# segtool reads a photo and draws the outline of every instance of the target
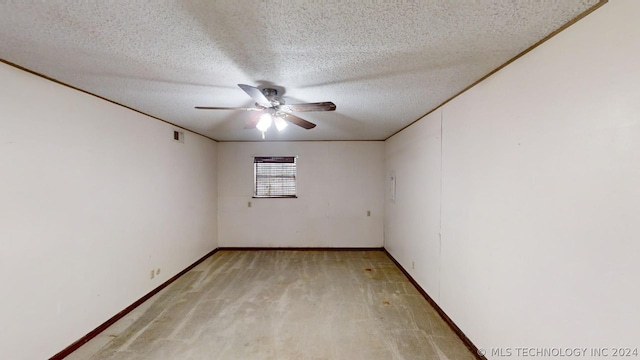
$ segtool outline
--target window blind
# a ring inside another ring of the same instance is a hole
[[[255,186],[254,197],[296,197],[296,158],[292,156],[282,157],[268,156],[270,157],[254,157],[254,179]]]

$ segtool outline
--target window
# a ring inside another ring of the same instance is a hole
[[[254,157],[254,197],[269,198],[296,198],[296,158],[292,156],[284,157],[268,156],[270,157]]]

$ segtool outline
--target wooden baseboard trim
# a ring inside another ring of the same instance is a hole
[[[395,264],[425,299],[437,312],[440,316],[448,325],[478,360],[488,360],[485,356],[481,355],[478,348],[473,343],[440,307],[402,266],[386,249],[383,249],[387,255]]]
[[[267,250],[271,251],[275,250],[282,251],[384,251],[384,247],[361,247],[363,248],[355,247],[221,247],[216,250],[221,251],[225,250],[234,251],[262,251]]]
[[[154,289],[120,312],[97,327],[93,330],[64,349],[50,358],[49,360],[61,360],[76,350],[81,346],[96,336],[117,321],[126,315],[147,300],[183,275],[208,258],[220,250],[216,248],[183,270]]]

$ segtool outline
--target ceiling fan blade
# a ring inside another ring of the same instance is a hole
[[[311,129],[317,126],[315,125],[317,124],[312,123],[294,115],[286,113],[286,114],[281,115],[283,119],[291,123],[301,127],[305,129]]]
[[[260,108],[256,108],[238,107],[214,107],[196,106],[195,109],[208,110],[232,110],[253,111],[261,111],[264,109]]]
[[[244,84],[238,84],[238,86],[250,96],[258,105],[263,106],[267,108],[273,107],[272,106],[270,102],[265,96],[259,88]]]
[[[296,112],[322,111],[336,111],[336,105],[331,102],[319,102],[317,103],[290,104],[282,105],[278,108],[285,111]]]

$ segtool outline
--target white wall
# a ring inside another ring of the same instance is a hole
[[[417,122],[388,140],[385,149],[387,199],[384,218],[385,247],[421,285],[432,297],[437,298],[439,291],[440,253],[440,237],[441,147],[441,111],[438,109],[421,121]],[[392,201],[393,183],[391,177],[395,177],[395,200]]]
[[[220,142],[218,148],[219,238],[221,247],[381,247],[383,242],[383,195],[384,141],[348,142]],[[253,199],[253,156],[278,156],[293,155],[297,156],[297,181],[298,199]],[[248,207],[248,202],[252,202],[252,207]],[[366,216],[369,209],[371,216]]]
[[[174,142],[172,126],[0,63],[0,218],[0,283],[2,287],[0,299],[0,357],[8,359],[42,359],[50,357],[90,331],[213,249],[217,247],[216,182],[216,142],[185,131],[185,144]],[[161,268],[161,273],[151,281],[151,268]]]
[[[411,272],[452,319],[478,347],[489,349],[488,359],[502,358],[491,354],[491,348],[510,348],[516,359],[515,347],[640,347],[640,281],[640,105],[640,21],[640,1],[614,0],[452,101],[439,110],[386,142],[386,172],[397,171],[397,199],[394,205],[386,195],[386,246],[408,271],[415,257],[421,260]],[[441,214],[425,202],[438,197],[438,177],[442,177]],[[442,232],[440,253],[435,250],[436,232]],[[438,148],[437,130],[442,123],[442,153]],[[421,214],[421,219],[404,219],[414,213]],[[424,178],[423,183],[403,178]],[[440,271],[432,273],[436,263]]]

